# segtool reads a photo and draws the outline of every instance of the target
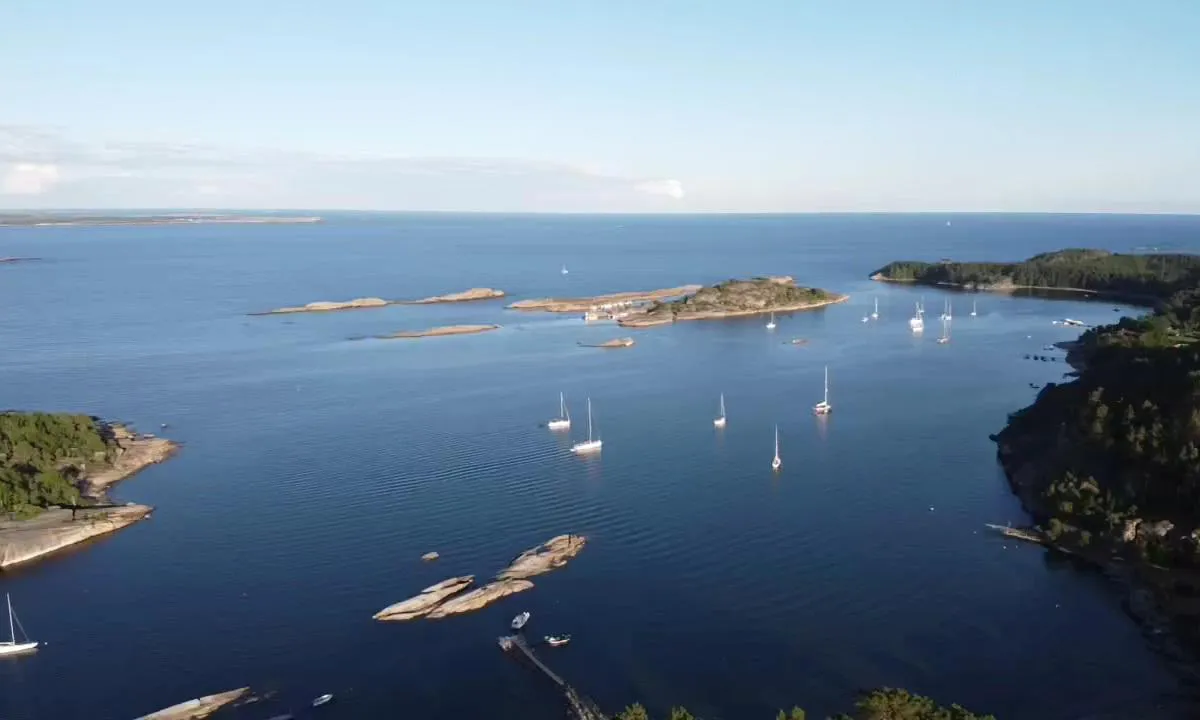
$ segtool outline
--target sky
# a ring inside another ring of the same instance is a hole
[[[583,212],[822,212],[895,211],[1200,212],[1200,0],[738,0],[51,0],[0,0],[0,209],[77,208],[208,208]]]

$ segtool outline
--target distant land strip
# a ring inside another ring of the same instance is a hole
[[[0,214],[0,227],[48,227],[71,226],[138,225],[234,224],[303,224],[323,222],[323,218],[316,216],[261,216],[239,215],[141,215],[137,216],[109,215],[18,214]]]

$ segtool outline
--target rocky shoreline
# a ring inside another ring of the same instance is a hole
[[[420,338],[483,333],[500,329],[501,326],[493,324],[463,325],[445,326],[416,331],[401,331],[386,335],[376,336],[376,339],[413,339]]]
[[[508,305],[507,309],[526,311],[537,311],[559,313],[584,313],[598,306],[652,301],[661,300],[693,294],[701,289],[701,285],[688,285],[672,288],[640,292],[622,292],[579,298],[546,298],[522,300]]]
[[[149,516],[154,508],[137,504],[113,505],[106,502],[106,492],[114,484],[133,475],[147,467],[168,460],[178,449],[178,445],[167,439],[133,433],[127,426],[108,423],[107,427],[117,444],[119,454],[113,462],[92,472],[84,467],[79,486],[82,495],[99,503],[93,507],[47,509],[35,517],[21,520],[0,520],[0,570],[29,562],[91,539],[129,526]]]
[[[502,298],[507,295],[504,291],[491,288],[472,288],[464,291],[429,297],[411,301],[405,301],[404,304],[418,305],[429,304],[456,303],[489,300]]]
[[[850,295],[838,295],[831,298],[815,302],[783,305],[758,309],[704,312],[682,314],[671,317],[654,317],[633,315],[619,320],[618,324],[623,327],[642,328],[671,324],[677,322],[699,320],[716,320],[740,317],[759,316],[771,313],[782,314],[814,310],[847,301]]]
[[[1010,281],[998,283],[954,283],[942,281],[930,282],[914,278],[910,279],[892,278],[877,272],[868,277],[872,281],[956,290],[964,292],[984,292],[1008,294],[1015,294],[1025,291],[1039,291],[1049,293],[1075,294],[1090,298],[1111,300],[1135,305],[1152,306],[1158,302],[1156,298],[1150,296],[1080,288],[1017,284]]]

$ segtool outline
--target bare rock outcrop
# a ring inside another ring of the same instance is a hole
[[[312,302],[302,306],[285,307],[263,312],[249,313],[253,315],[265,315],[324,312],[383,307],[397,303],[397,301],[388,300],[376,297],[367,297],[344,301],[322,301]]]
[[[65,509],[49,509],[32,519],[16,521],[0,521],[0,569],[30,561],[83,541],[115,531],[135,523],[149,515],[153,508],[145,505],[130,505],[97,509],[81,509],[75,512]]]
[[[448,599],[466,589],[475,580],[473,575],[451,578],[425,588],[419,595],[389,606],[374,615],[373,619],[383,621],[406,621],[426,616]]]
[[[452,598],[439,606],[426,616],[431,619],[437,619],[478,610],[504,597],[533,588],[534,584],[526,580],[516,579],[509,579],[494,582],[460,596]]]
[[[238,689],[192,699],[138,718],[136,720],[198,720],[209,716],[218,710],[245,697],[250,691],[249,686]]]
[[[555,537],[543,544],[526,551],[515,558],[511,564],[497,575],[499,580],[522,579],[546,573],[563,566],[582,551],[587,541],[586,537],[580,535],[564,534]]]
[[[464,291],[429,297],[409,302],[408,304],[432,304],[477,301],[495,299],[505,297],[506,293],[501,290],[490,288],[472,288]]]

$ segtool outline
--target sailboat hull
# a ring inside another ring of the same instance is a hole
[[[725,427],[726,423],[726,417],[718,417],[713,420],[714,427],[721,428]]]
[[[571,448],[571,452],[575,454],[585,454],[599,452],[602,448],[602,440],[593,440],[575,444]]]
[[[15,644],[10,642],[0,642],[0,656],[9,656],[29,652],[34,650],[38,647],[38,642],[31,642]]]
[[[572,422],[568,419],[556,419],[548,421],[547,425],[548,429],[553,430],[566,430],[570,428]]]

